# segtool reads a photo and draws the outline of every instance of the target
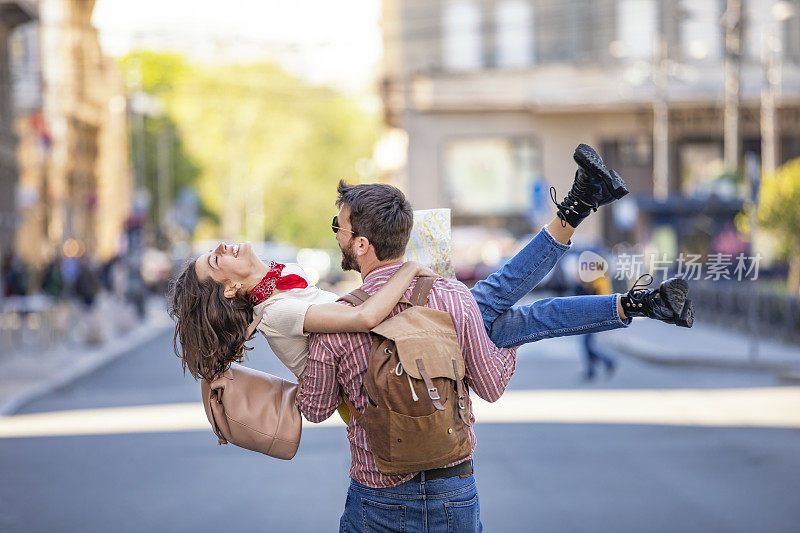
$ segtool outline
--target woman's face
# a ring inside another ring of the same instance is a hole
[[[255,254],[250,243],[246,242],[234,245],[228,245],[221,242],[218,247],[201,255],[194,264],[198,278],[202,281],[209,277],[226,286],[240,286],[257,272],[257,268],[261,261]]]

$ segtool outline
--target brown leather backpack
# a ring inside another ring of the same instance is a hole
[[[385,474],[403,474],[441,467],[470,455],[469,418],[464,381],[465,365],[455,328],[450,313],[426,307],[428,296],[436,278],[420,277],[416,281],[410,300],[401,299],[410,306],[371,330],[372,342],[364,382],[368,403],[364,412],[360,414],[347,398],[350,410],[364,429],[378,469]],[[355,305],[363,303],[370,296],[364,290],[357,289],[340,299]]]

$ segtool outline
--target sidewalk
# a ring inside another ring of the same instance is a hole
[[[146,319],[124,333],[114,333],[112,324],[108,324],[104,333],[105,342],[95,346],[67,342],[44,352],[33,350],[23,350],[0,355],[0,416],[11,415],[31,401],[90,373],[170,329],[172,323],[163,307],[163,298],[149,300]]]
[[[610,351],[622,353],[656,364],[669,365],[684,365],[739,369],[772,371],[781,379],[800,380],[800,346],[782,343],[766,338],[758,338],[758,355],[754,359],[750,357],[750,337],[747,333],[696,322],[692,328],[686,329],[643,318],[636,318],[629,328],[604,332],[598,335],[598,345]]]

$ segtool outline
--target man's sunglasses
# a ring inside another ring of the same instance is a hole
[[[352,230],[347,229],[339,226],[338,215],[333,217],[331,225],[332,230],[334,234],[337,234],[339,230],[347,231],[354,235],[356,233]]]

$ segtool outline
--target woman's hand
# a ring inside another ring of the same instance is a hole
[[[430,277],[441,277],[431,269],[415,261],[408,261],[404,263],[403,268],[413,271],[415,276]]]
[[[430,277],[441,277],[432,270],[414,261],[408,261],[401,266],[383,286],[364,303],[356,307],[349,307],[334,303],[312,305],[307,309],[304,320],[304,331],[325,333],[332,332],[367,332],[383,321],[397,304],[417,276]]]
[[[441,277],[441,276],[431,269],[423,265],[419,265],[419,269],[417,273],[418,276],[427,277]]]

